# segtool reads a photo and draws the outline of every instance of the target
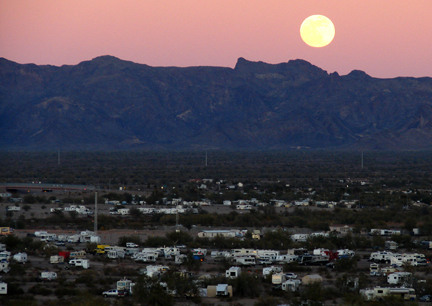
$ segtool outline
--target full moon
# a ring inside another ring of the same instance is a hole
[[[308,45],[312,47],[323,47],[328,45],[333,39],[335,35],[335,28],[331,20],[325,16],[319,15],[312,15],[305,19],[302,24],[300,28],[300,34],[303,41]]]

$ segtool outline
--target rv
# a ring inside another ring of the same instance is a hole
[[[263,268],[263,276],[265,276],[276,273],[280,273],[284,271],[283,270],[281,266],[273,266],[269,267]]]
[[[324,265],[328,263],[329,263],[329,257],[327,256],[315,255],[311,255],[305,254],[307,255],[299,256],[297,262],[301,265]]]
[[[150,252],[148,253],[137,253],[135,257],[134,255],[134,259],[137,263],[138,261],[145,262],[156,262],[157,258],[157,254],[153,253],[155,252]]]
[[[11,256],[11,252],[7,251],[3,251],[1,252],[0,253],[0,262],[1,260],[5,260],[9,261]]]
[[[27,253],[18,253],[13,256],[13,260],[14,260],[18,263],[20,263],[25,264],[27,261]]]
[[[404,300],[411,300],[411,301],[415,300],[416,296],[415,291],[413,288],[406,288],[402,287],[398,288],[378,287],[374,287],[376,288],[368,289],[362,289],[361,288],[360,293],[365,299],[369,301],[376,300],[380,300],[387,296],[392,295],[394,295],[400,297]]]
[[[41,272],[40,280],[41,279],[43,281],[49,281],[57,279],[57,274],[54,272]]]
[[[0,282],[0,294],[7,294],[7,283],[3,282]]]
[[[131,281],[131,280],[124,279],[122,280],[117,281],[117,290],[122,291],[126,291],[129,293],[127,294],[132,294],[133,290],[133,286],[136,284]]]
[[[236,266],[235,267],[231,267],[227,270],[226,271],[226,277],[229,278],[238,278],[236,277],[240,276],[241,272],[241,268]]]
[[[246,249],[242,248],[244,249],[233,249],[231,250],[231,254],[233,257],[246,256],[256,256],[257,254],[257,250],[251,249]]]
[[[81,267],[84,269],[88,269],[90,267],[90,263],[89,260],[85,259],[73,259],[69,261],[69,264],[70,266]]]
[[[278,257],[277,255],[275,262],[281,264],[287,263],[296,262],[298,257],[297,255],[279,255]]]
[[[396,250],[398,248],[398,244],[396,242],[392,241],[385,241],[385,249],[390,250]]]
[[[9,264],[8,262],[0,262],[0,272],[7,273],[10,271]]]
[[[293,234],[292,236],[291,234],[291,239],[296,242],[306,242],[307,238],[308,240],[309,234]]]
[[[14,231],[14,229],[10,227],[0,227],[0,235],[3,236],[12,234]]]
[[[395,284],[393,285],[402,284],[407,284],[410,282],[411,282],[412,277],[412,273],[408,272],[394,272],[396,273],[389,274],[387,277],[387,282],[390,284]]]
[[[50,263],[53,264],[57,264],[64,263],[64,258],[63,256],[53,255],[54,256],[50,256]]]
[[[235,257],[232,259],[233,263],[246,266],[256,265],[256,258],[253,256],[241,256],[239,257]]]
[[[299,249],[288,249],[287,252],[288,255],[293,255],[300,256],[306,254],[308,254],[308,251],[306,249],[302,248],[297,248]]]
[[[70,252],[69,257],[72,259],[81,259],[86,258],[86,252],[83,250],[79,251]]]
[[[116,250],[112,250],[108,251],[107,256],[107,257],[111,259],[124,258],[125,256],[125,251],[122,249],[114,249]]]
[[[286,281],[281,284],[281,289],[285,291],[290,291],[295,292],[299,290],[299,286],[301,283],[301,281],[299,280],[295,280],[291,279]]]
[[[286,274],[285,274],[281,272],[282,273],[276,273],[272,275],[272,284],[277,285],[279,285],[286,281]]]

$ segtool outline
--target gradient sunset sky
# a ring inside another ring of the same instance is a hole
[[[432,0],[0,0],[0,57],[20,63],[49,64],[53,65],[74,64],[103,55],[111,55],[122,59],[153,66],[216,66],[233,67],[240,56],[253,61],[262,61],[275,64],[295,59],[303,59],[329,72],[337,71],[342,76],[357,68],[374,77],[420,76],[432,76]],[[332,44],[322,48],[312,48],[302,41],[299,32],[300,26],[304,19],[313,14],[322,14],[331,19],[337,31]]]

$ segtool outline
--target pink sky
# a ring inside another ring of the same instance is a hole
[[[341,76],[357,68],[375,77],[420,76],[432,76],[432,0],[218,0],[0,0],[0,56],[19,63],[49,64],[53,65],[74,64],[103,55],[112,55],[122,59],[154,66],[218,66],[233,67],[240,56],[253,61],[273,63],[287,62],[292,59],[304,59],[329,72],[337,71]],[[322,48],[311,48],[300,39],[299,28],[304,19],[313,14],[321,14],[331,18],[336,28],[335,38],[331,44]]]

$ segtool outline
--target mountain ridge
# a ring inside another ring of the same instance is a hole
[[[41,150],[45,149],[90,150],[165,149],[171,150],[203,148],[240,149],[253,150],[302,148],[319,149],[346,149],[411,150],[432,149],[432,79],[427,77],[382,79],[372,77],[359,69],[342,76],[336,72],[330,73],[306,61],[299,59],[277,64],[250,61],[239,57],[234,68],[205,66],[185,67],[154,67],[122,60],[113,56],[105,55],[74,65],[52,66],[48,65],[18,64],[0,57],[0,150]]]

